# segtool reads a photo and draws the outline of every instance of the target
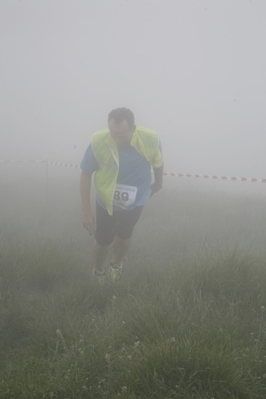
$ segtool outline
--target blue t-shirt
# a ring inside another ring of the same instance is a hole
[[[138,206],[143,206],[149,197],[151,182],[151,166],[144,156],[139,153],[136,149],[131,146],[126,147],[118,146],[119,158],[119,170],[117,180],[117,184],[122,184],[137,187],[136,201],[125,209],[130,210]],[[92,148],[90,144],[85,153],[80,166],[82,170],[90,174],[96,171],[99,167],[99,166],[94,156]],[[105,205],[101,200],[97,194],[96,196],[96,200],[102,207],[106,209]],[[114,206],[113,210],[116,211],[122,210],[119,206]],[[161,145],[159,142],[159,148],[161,151]]]

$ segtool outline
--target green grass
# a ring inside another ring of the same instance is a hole
[[[266,238],[263,228],[266,215],[263,198],[248,198],[210,195],[199,191],[196,196],[185,188],[154,198],[146,209],[135,231],[133,245],[124,264],[123,279],[115,284],[97,285],[92,279],[91,239],[81,227],[77,184],[64,182],[50,187],[51,192],[48,206],[38,200],[38,193],[31,192],[30,205],[27,200],[29,186],[15,187],[9,190],[1,204],[0,293],[0,399],[49,399],[118,398],[171,399],[265,399],[266,393],[266,260],[262,244]],[[250,218],[250,205],[254,211],[255,230]]]

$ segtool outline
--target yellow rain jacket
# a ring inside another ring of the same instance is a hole
[[[100,168],[95,173],[94,182],[97,193],[105,205],[108,212],[111,216],[113,213],[113,200],[119,168],[119,155],[117,145],[110,134],[109,129],[105,129],[93,134],[91,143],[93,152],[96,160]],[[156,131],[150,129],[137,126],[130,143],[140,154],[144,156],[151,166],[156,168],[162,166],[163,160],[161,152],[158,148],[159,144],[159,137]]]

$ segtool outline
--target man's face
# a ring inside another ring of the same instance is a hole
[[[114,140],[118,146],[126,146],[130,145],[130,142],[133,134],[136,128],[136,126],[130,127],[128,124],[127,120],[123,120],[122,122],[118,123],[113,119],[111,119],[108,124],[110,132],[111,135]]]

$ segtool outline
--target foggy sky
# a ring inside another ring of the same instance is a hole
[[[26,0],[1,0],[0,5],[0,77],[1,81],[0,100],[1,117],[0,122],[0,159],[46,159],[79,162],[94,132],[107,126],[107,115],[114,108],[125,106],[134,112],[137,124],[155,129],[160,134],[165,158],[165,169],[170,172],[182,172],[266,177],[265,137],[266,117],[266,47],[265,0]]]

